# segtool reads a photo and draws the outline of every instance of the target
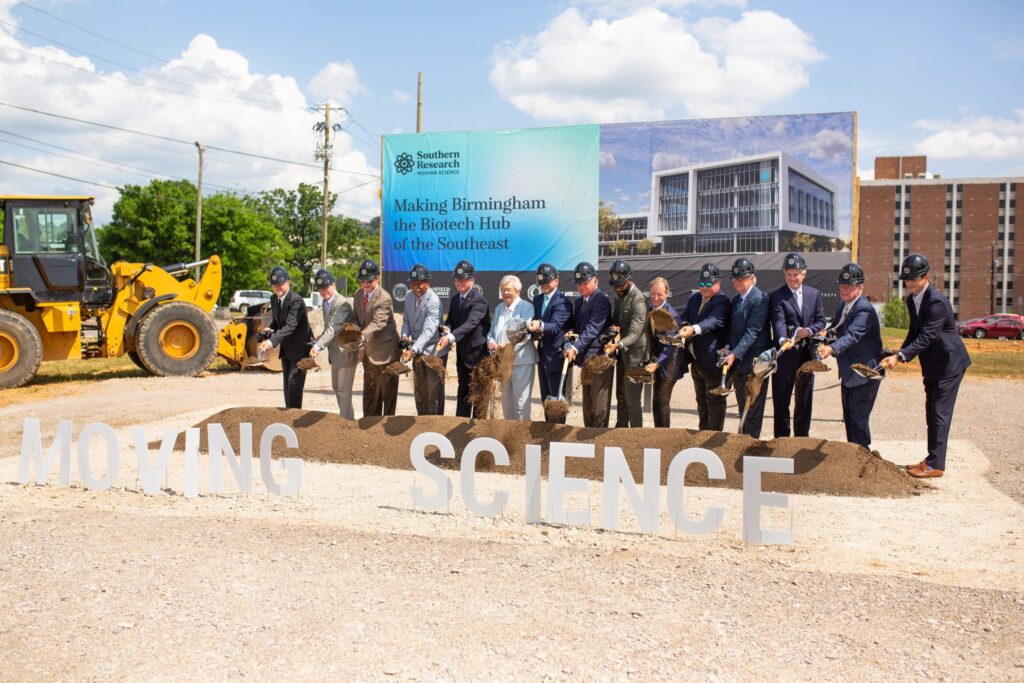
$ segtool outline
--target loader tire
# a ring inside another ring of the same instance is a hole
[[[150,372],[148,368],[143,364],[139,356],[137,351],[128,351],[127,354],[131,361],[138,367],[148,372]]]
[[[193,376],[199,374],[209,365],[217,349],[217,332],[213,321],[204,311],[193,304],[185,302],[171,302],[158,306],[145,316],[139,327],[136,348],[142,366],[154,375],[163,376]]]
[[[22,316],[10,311],[0,310],[0,388],[10,388],[19,387],[31,380],[38,370],[43,356],[43,348],[41,336],[34,326]]]

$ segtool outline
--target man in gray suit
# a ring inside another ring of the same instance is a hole
[[[342,348],[338,334],[343,324],[348,321],[353,311],[349,301],[337,291],[334,278],[327,270],[321,269],[316,272],[314,279],[315,285],[323,300],[322,304],[324,324],[324,330],[312,347],[309,355],[314,358],[326,348],[331,372],[332,387],[336,395],[340,415],[344,418],[351,420],[355,419],[352,397],[352,391],[357,362],[357,352]]]
[[[418,356],[425,354],[433,355],[439,338],[441,307],[439,298],[430,286],[431,274],[425,266],[418,264],[411,269],[408,280],[411,296],[406,299],[406,308],[400,337],[410,345],[402,353],[402,361],[412,360],[415,387],[414,398],[418,415],[444,415],[444,375],[428,367]]]

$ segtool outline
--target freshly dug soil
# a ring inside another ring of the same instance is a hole
[[[400,376],[411,372],[411,367],[396,360],[385,366],[384,372],[397,376]]]
[[[509,467],[495,467],[491,458],[485,454],[478,458],[478,470],[515,474],[525,474],[525,444],[540,444],[544,449],[542,471],[547,472],[547,444],[554,441],[592,443],[597,447],[594,459],[568,458],[566,476],[596,480],[603,480],[603,446],[622,447],[636,481],[642,481],[643,448],[657,448],[662,450],[661,480],[664,484],[669,465],[676,452],[690,447],[710,448],[722,461],[727,475],[725,480],[709,480],[702,466],[687,468],[686,484],[742,489],[742,456],[747,455],[794,458],[794,474],[764,474],[763,489],[779,492],[852,496],[897,497],[913,496],[931,488],[928,484],[912,478],[894,464],[857,445],[808,437],[759,441],[745,435],[678,429],[608,429],[508,420],[474,420],[445,416],[411,416],[371,417],[349,422],[334,413],[272,408],[233,408],[215,414],[197,425],[200,429],[209,423],[221,424],[236,450],[239,423],[252,423],[254,439],[271,423],[285,423],[295,430],[300,446],[297,450],[285,448],[280,440],[275,440],[274,457],[298,457],[309,461],[370,465],[395,469],[411,469],[409,447],[416,435],[429,431],[441,433],[452,442],[458,455],[473,438],[488,436],[506,445],[510,460]],[[459,460],[441,460],[436,453],[427,458],[441,468],[458,469]],[[206,450],[206,429],[201,430],[201,448]],[[184,434],[178,440],[178,449],[184,447]]]
[[[674,319],[669,312],[662,308],[652,311],[649,315],[649,321],[655,334],[676,332],[676,324]]]
[[[362,334],[361,329],[357,324],[345,322],[347,323],[342,324],[337,336],[342,343],[358,343],[362,341]]]
[[[654,380],[654,374],[648,371],[643,367],[634,367],[627,369],[625,374],[627,378],[636,383],[652,383]]]
[[[474,407],[474,414],[480,419],[487,419],[495,417],[492,413],[496,398],[510,379],[514,365],[515,353],[515,348],[512,344],[508,344],[496,352],[482,359],[473,370],[470,381],[469,392],[469,399]]]
[[[581,383],[588,385],[592,384],[596,376],[609,370],[615,363],[614,359],[601,352],[585,360],[581,374]]]
[[[439,357],[431,355],[424,355],[418,355],[418,358],[430,368],[437,373],[443,376],[445,372],[445,363],[443,359]]]
[[[543,407],[545,418],[545,422],[550,423],[558,423],[567,415],[569,406],[567,401],[553,400],[544,400]]]

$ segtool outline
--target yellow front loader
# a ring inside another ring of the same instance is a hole
[[[155,375],[195,375],[205,370],[216,353],[240,367],[246,362],[246,340],[254,334],[258,325],[251,320],[229,323],[219,334],[210,313],[220,294],[222,271],[218,255],[197,263],[183,263],[160,267],[152,264],[117,262],[107,267],[99,253],[90,210],[91,196],[0,196],[0,210],[3,216],[3,241],[0,245],[0,388],[22,386],[35,375],[42,361],[121,356],[126,352],[137,365]],[[206,266],[199,280],[176,278],[199,266]]]

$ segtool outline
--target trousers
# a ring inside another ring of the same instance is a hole
[[[696,363],[692,363],[690,367],[693,381],[697,404],[700,430],[723,431],[727,405],[726,396],[718,396],[710,393],[710,390],[719,386],[721,378],[720,370],[713,373],[707,373]]]

